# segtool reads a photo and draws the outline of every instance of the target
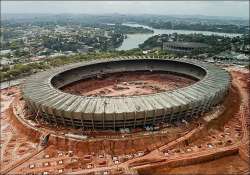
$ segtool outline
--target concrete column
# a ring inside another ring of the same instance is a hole
[[[46,114],[45,113],[47,120],[47,122],[48,120],[51,125],[52,123],[51,116],[50,116]],[[43,115],[44,114],[40,115],[43,116]]]
[[[95,129],[94,122],[94,114],[92,114],[92,129],[94,130]]]
[[[155,121],[156,115],[155,114],[155,110],[153,110],[153,125],[155,125]]]
[[[66,123],[64,118],[61,114],[60,116],[61,118],[65,127],[66,127]]]
[[[146,112],[144,110],[144,128],[146,125],[146,120],[147,116],[146,118]]]
[[[82,128],[84,128],[84,121],[83,114],[81,114],[81,118]]]
[[[136,112],[134,112],[134,125],[133,123],[134,127],[133,125],[134,129],[136,126]]]
[[[113,128],[115,132],[116,124],[116,113],[112,116],[114,116],[113,121]]]
[[[104,130],[105,126],[105,112],[103,114],[102,123],[102,127]]]
[[[46,115],[46,116],[49,121],[51,125],[52,123],[51,117],[54,117],[54,112],[52,109],[52,114],[48,115],[49,114],[47,108],[45,108],[45,113],[43,113],[42,109],[40,106],[39,112],[37,117],[39,117],[39,113],[41,113],[41,116]]]
[[[123,113],[124,125],[124,129],[126,126],[126,113]]]
[[[52,115],[55,120],[56,124],[56,126],[58,126],[58,122],[56,116],[54,114]]]
[[[104,111],[102,120],[103,130],[105,127],[105,114],[107,102],[105,100],[104,102]]]
[[[76,128],[75,123],[74,125],[74,121],[71,113],[70,117],[71,121],[73,127]]]
[[[162,117],[162,122],[165,122],[166,115],[167,111],[168,110],[164,108],[164,113]]]
[[[172,106],[171,111],[170,118],[170,122],[172,122],[174,114],[174,108]]]

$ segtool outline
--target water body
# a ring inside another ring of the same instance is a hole
[[[117,50],[129,50],[134,48],[138,48],[139,44],[141,44],[149,38],[155,35],[168,34],[176,33],[181,34],[191,34],[198,33],[206,35],[215,35],[233,37],[240,36],[243,34],[228,33],[224,33],[205,31],[201,31],[183,30],[178,30],[162,29],[158,29],[152,28],[148,26],[137,24],[128,23],[124,23],[122,24],[127,26],[134,27],[141,27],[149,29],[154,31],[154,33],[140,34],[128,34],[126,40],[125,38],[122,44]]]

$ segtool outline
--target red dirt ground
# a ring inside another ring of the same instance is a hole
[[[207,127],[207,131],[200,133],[200,136],[192,141],[188,142],[189,146],[178,145],[172,149],[168,149],[167,153],[170,158],[177,154],[181,154],[183,155],[180,160],[185,158],[183,151],[191,150],[191,152],[197,150],[197,146],[200,147],[199,155],[202,157],[202,151],[205,151],[210,145],[210,150],[229,147],[235,144],[239,152],[235,154],[217,159],[215,157],[211,157],[211,161],[207,161],[189,165],[190,162],[182,162],[184,166],[178,166],[174,164],[160,163],[154,167],[150,166],[143,168],[139,168],[138,171],[140,175],[158,174],[160,175],[167,174],[250,174],[249,157],[249,132],[250,128],[249,125],[250,121],[249,108],[249,104],[250,76],[249,71],[230,68],[230,71],[233,79],[232,84],[234,87],[233,91],[240,94],[240,98],[234,93],[228,94],[233,98],[225,99],[225,103],[227,106],[226,111],[217,119],[209,123]],[[191,154],[188,161],[192,161],[192,155]],[[179,153],[176,153],[177,149]]]
[[[123,137],[118,135],[105,137],[103,136],[91,138],[87,141],[75,141],[59,138],[51,138],[48,147],[39,147],[39,140],[40,135],[28,129],[18,122],[10,112],[12,109],[10,105],[15,96],[20,101],[18,96],[19,92],[18,88],[13,88],[1,90],[1,173],[18,174],[36,173],[47,174],[84,174],[98,172],[102,174],[136,174],[136,170],[140,175],[155,174],[213,174],[217,173],[221,174],[225,173],[230,174],[246,174],[250,172],[249,167],[249,116],[249,82],[250,84],[249,72],[232,69],[230,71],[232,75],[232,87],[229,95],[222,105],[226,109],[219,117],[208,123],[200,119],[178,127],[165,128],[155,133],[140,132]],[[50,131],[52,128],[58,130],[58,136],[62,132],[54,127],[47,127],[37,126],[38,129],[44,131]],[[118,162],[116,165],[114,157],[117,157]],[[22,111],[22,106],[18,105]]]
[[[142,170],[138,173],[141,175],[149,175],[158,174],[156,175],[177,174],[183,175],[190,174],[220,174],[218,175],[225,174],[242,174],[246,172],[247,162],[243,161],[238,155],[234,155],[226,157],[203,163],[192,165],[181,167],[171,168],[167,167],[150,169]]]
[[[110,74],[104,75],[97,78],[79,81],[68,85],[62,88],[61,89],[65,92],[78,95],[93,96],[122,96],[141,95],[150,94],[164,91],[173,90],[178,88],[185,87],[195,82],[194,80],[181,76],[159,72],[146,72],[126,72]]]

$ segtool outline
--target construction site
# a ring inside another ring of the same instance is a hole
[[[167,74],[163,72],[158,72],[143,71],[139,72],[127,72],[117,73],[105,75],[105,77],[100,77],[93,79],[83,80],[79,82],[75,82],[66,86],[61,89],[68,93],[79,95],[90,96],[131,96],[151,94],[165,91],[172,90],[183,87],[193,84],[196,80],[186,78],[181,76]]]
[[[194,60],[178,59],[172,60],[157,58],[128,57],[115,59],[79,63],[32,75],[19,85],[1,89],[1,174],[91,174],[96,175],[117,174],[141,175],[164,174],[250,174],[249,159],[249,133],[250,121],[249,106],[250,74],[248,69],[235,66],[218,66]]]

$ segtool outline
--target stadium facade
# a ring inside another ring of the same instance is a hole
[[[164,122],[170,122],[183,119],[187,120],[191,119],[195,116],[201,115],[222,101],[227,94],[230,84],[230,76],[228,72],[216,66],[194,60],[181,59],[175,60],[155,58],[127,57],[128,58],[105,59],[97,61],[93,61],[85,62],[69,65],[33,75],[26,80],[23,85],[22,90],[23,97],[29,110],[36,116],[37,115],[52,124],[76,128],[85,128],[105,130],[108,129],[131,128],[151,126]],[[192,85],[174,90],[145,95],[119,97],[109,97],[101,96],[93,97],[75,95],[63,92],[60,88],[77,81],[103,74],[122,72],[145,71],[145,70],[156,71],[163,71],[170,73],[191,77],[199,81]]]
[[[198,51],[198,52],[202,49],[207,48],[210,46],[208,45],[203,43],[193,42],[164,42],[163,45],[163,50],[175,52],[186,52],[186,53],[194,51]]]

